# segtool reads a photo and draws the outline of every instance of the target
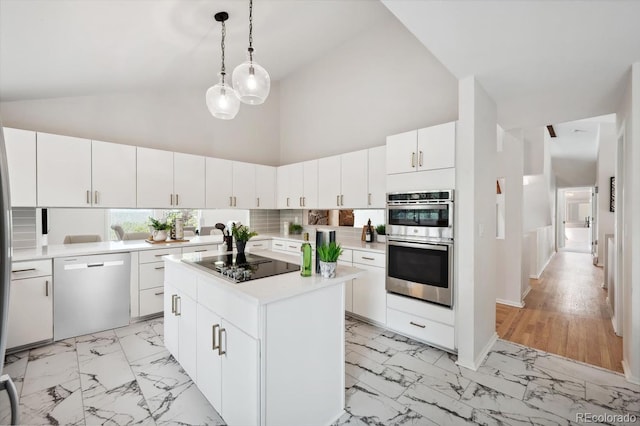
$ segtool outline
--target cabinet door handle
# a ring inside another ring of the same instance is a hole
[[[175,315],[177,316],[181,316],[181,298],[182,297],[178,296],[176,298],[176,310]],[[179,311],[178,309],[178,304],[180,309]]]
[[[343,194],[341,194],[340,197],[340,205],[343,206],[344,206],[343,198],[344,198]]]
[[[220,348],[220,343],[219,339],[216,339],[218,332],[217,334],[216,329],[218,329],[220,325],[219,324],[215,324],[213,325],[212,326],[212,349],[213,351],[221,349]],[[216,346],[216,340],[218,340],[218,344]]]
[[[236,207],[237,205],[237,200],[235,196],[233,196],[233,206]]]
[[[299,206],[302,207],[303,205],[303,203],[302,198],[304,197],[299,197]]]
[[[415,168],[415,152],[412,152],[411,159],[411,167],[414,168]]]
[[[260,197],[257,197],[257,207],[260,207]]]
[[[232,203],[233,199],[232,201],[232,196],[230,196],[229,199],[229,206],[232,207],[233,205]]]
[[[423,165],[423,151],[419,151],[419,166],[422,167]]]
[[[367,260],[369,260],[374,261],[375,259],[371,257],[368,257],[362,256],[362,259]]]
[[[157,270],[161,270],[166,268],[163,266],[161,267],[156,267],[153,269]]]
[[[88,190],[86,192],[86,202],[87,204],[91,204],[91,192],[92,191]]]
[[[410,321],[410,324],[417,327],[421,328],[425,328],[427,326],[419,324],[418,324],[412,321]]]
[[[173,294],[175,295],[172,295],[172,313],[175,314],[176,310],[176,299],[177,295]]]
[[[160,291],[162,292],[156,292],[153,294],[157,296],[161,295],[164,295],[164,291]]]
[[[219,338],[218,347],[218,352],[219,356],[226,354],[226,350],[224,350],[222,350],[222,334],[224,333],[226,337],[226,334],[226,329],[222,328],[220,328],[218,334],[218,340]],[[226,338],[225,339],[225,349],[226,349],[226,342]]]
[[[287,197],[286,200],[286,206],[289,207],[289,197]]]
[[[98,192],[96,189],[94,192],[94,205],[98,205],[99,204],[98,201]]]
[[[173,205],[173,194],[170,194],[170,205]]]
[[[339,206],[340,206],[340,195],[337,195],[336,201],[336,205]]]
[[[179,194],[175,194],[176,206],[180,205],[179,204]]]
[[[373,204],[371,202],[371,193],[368,193],[368,205],[369,205]]]
[[[46,280],[45,283],[45,296],[48,297],[49,295],[49,280]]]
[[[306,196],[303,196],[303,207],[306,207]]]

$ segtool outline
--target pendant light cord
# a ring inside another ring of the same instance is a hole
[[[253,0],[249,0],[249,46],[248,50],[249,54],[249,59],[251,63],[253,60],[252,53],[253,55],[253,50],[254,50],[252,46],[253,40],[252,34],[253,30],[253,21],[252,17],[253,5]]]
[[[225,68],[225,45],[226,29],[225,22],[224,20],[221,22],[222,26],[221,49],[222,52],[221,57],[222,58],[221,71],[222,84],[224,85],[225,81],[225,73],[226,75]]]

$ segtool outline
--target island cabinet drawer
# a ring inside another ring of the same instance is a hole
[[[385,268],[385,254],[383,253],[370,252],[357,250],[353,250],[353,264],[361,264]]]
[[[454,310],[444,307],[411,298],[388,293],[387,296],[387,307],[396,310],[437,322],[452,326],[455,324],[455,317]]]
[[[198,275],[197,284],[198,297],[197,302],[204,307],[215,313],[219,316],[232,323],[244,332],[254,338],[259,338],[258,327],[258,317],[259,307],[258,305],[228,290],[221,287],[219,283],[214,282],[215,278],[209,279]]]
[[[343,262],[349,265],[346,266],[351,266],[351,264],[353,260],[353,250],[347,249],[343,249],[338,259],[338,262]]]
[[[197,298],[197,274],[183,267],[179,263],[175,263],[171,261],[165,261],[165,283],[173,287],[177,290],[182,292],[194,300]]]
[[[393,309],[387,308],[387,327],[404,335],[416,338],[425,342],[447,349],[455,350],[455,330],[453,326],[448,325],[426,319],[422,317],[399,311]]]
[[[192,246],[184,247],[182,248],[182,252],[183,254],[190,253],[194,253],[210,251],[217,251],[218,249],[218,244],[209,244],[211,245]]]
[[[272,242],[272,249],[276,251],[290,252],[294,252],[299,253],[301,248],[302,242],[298,241],[280,240],[274,239]]]
[[[153,314],[158,313],[163,311],[164,293],[164,287],[160,286],[160,287],[151,288],[140,291],[139,302],[139,306],[140,316],[144,316]]]
[[[31,261],[13,262],[11,269],[11,280],[39,277],[52,275],[52,264],[51,260],[37,260],[35,261]]]
[[[168,255],[179,255],[183,252],[181,248],[163,248],[165,249],[160,249],[146,250],[140,251],[139,258],[139,263],[148,263],[162,261],[162,257]]]
[[[268,250],[272,247],[270,241],[266,240],[261,240],[257,241],[248,241],[246,245],[246,250],[254,252],[264,250]]]
[[[156,287],[163,286],[164,282],[164,272],[165,266],[164,262],[156,262],[152,263],[141,264],[139,267],[139,288],[142,290]]]
[[[287,241],[274,239],[273,241],[272,239],[272,250],[279,251],[287,251]]]

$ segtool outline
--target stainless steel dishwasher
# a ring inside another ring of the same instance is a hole
[[[130,318],[130,254],[126,253],[70,257],[54,259],[54,341],[128,325]]]

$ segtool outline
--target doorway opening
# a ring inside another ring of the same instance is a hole
[[[559,229],[558,236],[558,247],[560,251],[565,251],[585,253],[594,253],[593,247],[597,237],[594,235],[596,214],[594,198],[596,195],[594,187],[580,187],[578,188],[566,188],[558,189],[558,210],[557,208]]]

